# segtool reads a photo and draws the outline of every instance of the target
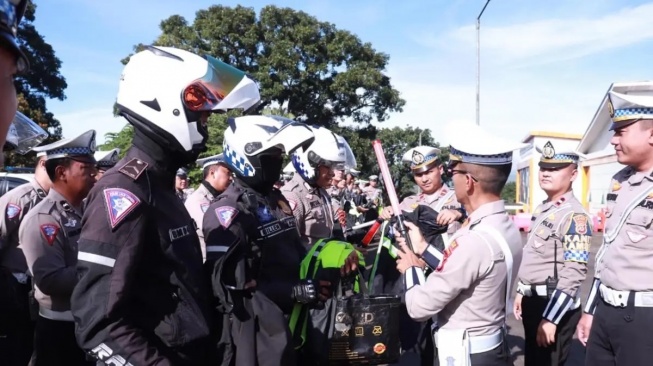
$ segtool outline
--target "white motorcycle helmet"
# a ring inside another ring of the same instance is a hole
[[[295,149],[307,146],[313,141],[313,132],[311,128],[303,123],[279,116],[252,116],[233,117],[228,120],[228,127],[224,133],[223,146],[224,160],[237,177],[253,189],[263,193],[270,189],[278,179],[282,169],[282,155],[292,153]]]
[[[336,134],[324,127],[320,127],[310,126],[314,134],[315,138],[312,144],[306,148],[299,149],[292,154],[291,160],[296,172],[309,184],[314,185],[318,177],[317,170],[320,165],[326,166],[334,170],[341,170],[354,169],[356,166],[356,161],[353,152],[344,137]]]
[[[258,86],[241,71],[210,56],[201,57],[190,52],[175,48],[150,46],[132,56],[122,72],[117,99],[117,107],[119,112],[142,133],[161,146],[180,154],[186,162],[195,161],[200,152],[204,151],[208,133],[207,126],[199,120],[204,113],[234,109],[248,109],[257,105],[261,101]]]

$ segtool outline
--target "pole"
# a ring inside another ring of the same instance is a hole
[[[480,126],[480,19],[484,12],[490,1],[491,0],[487,0],[487,1],[478,16],[476,21],[477,49],[477,76],[476,97],[476,124]]]
[[[424,131],[423,129],[419,134],[419,146],[422,146],[422,135]]]

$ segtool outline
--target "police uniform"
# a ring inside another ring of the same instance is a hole
[[[382,197],[382,192],[380,188],[369,185],[363,189],[363,193],[366,195],[368,202],[372,202],[375,207],[379,205]],[[379,176],[373,175],[369,177],[370,182],[373,181],[378,182],[378,177]]]
[[[188,188],[181,190],[175,188],[175,193],[178,198],[178,199],[182,201],[182,204],[186,200],[189,194],[188,192]],[[187,172],[184,168],[179,168],[177,171],[176,176],[181,178],[182,179],[188,179]]]
[[[297,221],[297,226],[303,244],[309,249],[317,240],[332,237],[335,224],[335,211],[331,203],[331,198],[328,194],[325,189],[318,187],[312,187],[304,181],[300,174],[295,174],[292,180],[282,187],[281,191],[288,201],[293,214]]]
[[[33,275],[34,293],[39,308],[34,337],[34,351],[30,365],[67,364],[81,365],[86,363],[84,352],[76,345],[74,329],[75,324],[70,308],[70,297],[77,280],[77,242],[80,233],[82,216],[81,207],[75,207],[53,186],[45,198],[25,215],[19,229],[19,247],[23,252],[31,274]],[[77,156],[93,157],[95,146],[95,131],[91,130],[74,139],[62,140],[49,145],[35,148],[34,151],[45,151],[48,159],[73,158]]]
[[[650,330],[653,326],[653,225],[653,175],[651,171],[639,172],[629,165],[613,176],[607,198],[606,220],[602,246],[597,254],[594,279],[584,312],[594,315],[586,350],[586,365],[627,365],[631,366],[650,365],[653,346]],[[612,120],[611,130],[622,128],[643,119],[653,120],[653,94],[633,96],[609,92],[609,108]]]
[[[164,153],[145,152],[137,146],[132,146],[123,158],[98,181],[90,193],[84,214],[79,242],[78,269],[80,278],[72,297],[72,310],[77,323],[77,340],[84,350],[107,365],[201,365],[211,363],[213,346],[210,337],[211,304],[209,287],[202,274],[202,259],[200,246],[192,219],[171,187],[175,179]]]
[[[568,355],[573,335],[581,315],[580,287],[586,276],[592,234],[590,218],[571,190],[554,201],[545,201],[534,210],[532,222],[519,273],[518,293],[522,294],[522,318],[525,331],[525,365],[564,365]],[[537,148],[542,154],[539,164],[540,168],[564,168],[571,164],[578,165],[579,159],[578,153],[571,151],[556,152],[551,142],[547,142],[543,149]],[[555,344],[549,347],[540,347],[537,343],[537,330],[543,319],[556,325]]]
[[[483,204],[470,213],[464,226],[451,237],[443,254],[430,244],[421,256],[434,271],[425,280],[423,271],[417,267],[412,267],[405,271],[404,278],[406,289],[405,299],[408,312],[413,319],[423,321],[437,315],[438,327],[433,335],[440,365],[511,365],[504,334],[507,299],[512,280],[521,261],[522,247],[520,233],[507,214],[502,200]],[[470,134],[466,129],[464,134],[452,138],[450,159],[455,162],[483,165],[501,165],[510,164],[512,160],[512,151],[518,147],[499,138],[482,133],[480,129]]]
[[[429,194],[420,193],[406,197],[400,204],[400,209],[404,211],[411,212],[419,205],[425,205],[431,207],[437,212],[444,210],[454,210],[462,213],[462,220],[450,223],[446,238],[460,228],[461,224],[465,217],[463,209],[456,199],[455,192],[444,184],[443,184],[436,192]],[[418,147],[410,149],[405,153],[402,159],[405,162],[410,163],[412,173],[423,173],[434,167],[438,167],[440,149],[426,146],[418,146]]]
[[[203,260],[206,261],[206,251],[204,239],[204,235],[202,229],[203,219],[204,215],[207,210],[209,205],[221,192],[219,192],[205,180],[203,180],[197,190],[196,190],[188,196],[184,204],[190,215],[196,224],[197,228],[197,232],[200,242]],[[223,153],[209,157],[200,159],[197,160],[197,164],[203,169],[223,162]]]
[[[32,283],[25,256],[19,246],[18,230],[20,224],[27,213],[48,194],[39,184],[34,180],[17,187],[0,197],[0,212],[4,213],[0,218],[0,281],[2,281],[3,294],[0,298],[0,358],[4,364],[22,366],[28,363],[32,353],[33,336],[34,324],[30,315],[30,294]]]
[[[291,313],[294,302],[291,296],[293,287],[300,281],[299,269],[306,252],[297,232],[296,221],[288,202],[277,189],[265,196],[241,184],[239,180],[235,180],[219,198],[210,205],[204,217],[203,228],[207,251],[206,268],[212,275],[214,293],[217,297],[218,309],[224,316],[221,340],[219,344],[223,357],[222,364],[255,365],[263,354],[271,364],[294,365],[296,361],[286,318]],[[256,281],[256,290],[250,294],[245,286],[252,281]],[[246,316],[229,314],[251,314]],[[237,349],[234,356],[233,345]]]

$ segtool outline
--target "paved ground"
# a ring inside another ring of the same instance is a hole
[[[509,336],[508,341],[511,347],[515,366],[525,366],[523,358],[524,347],[523,328],[521,321],[517,321],[511,313],[508,317]],[[590,263],[590,267],[588,271],[588,278],[582,286],[582,298],[584,302],[589,292],[594,272],[593,260],[602,242],[602,237],[601,233],[597,233],[592,240]],[[574,336],[570,356],[565,366],[580,366],[584,365],[585,349],[583,345]],[[524,233],[524,243],[526,237]]]

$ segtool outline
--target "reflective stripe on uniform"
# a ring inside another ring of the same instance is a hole
[[[102,265],[113,268],[115,264],[115,259],[108,257],[91,253],[79,251],[78,254],[78,260],[98,264]]]

